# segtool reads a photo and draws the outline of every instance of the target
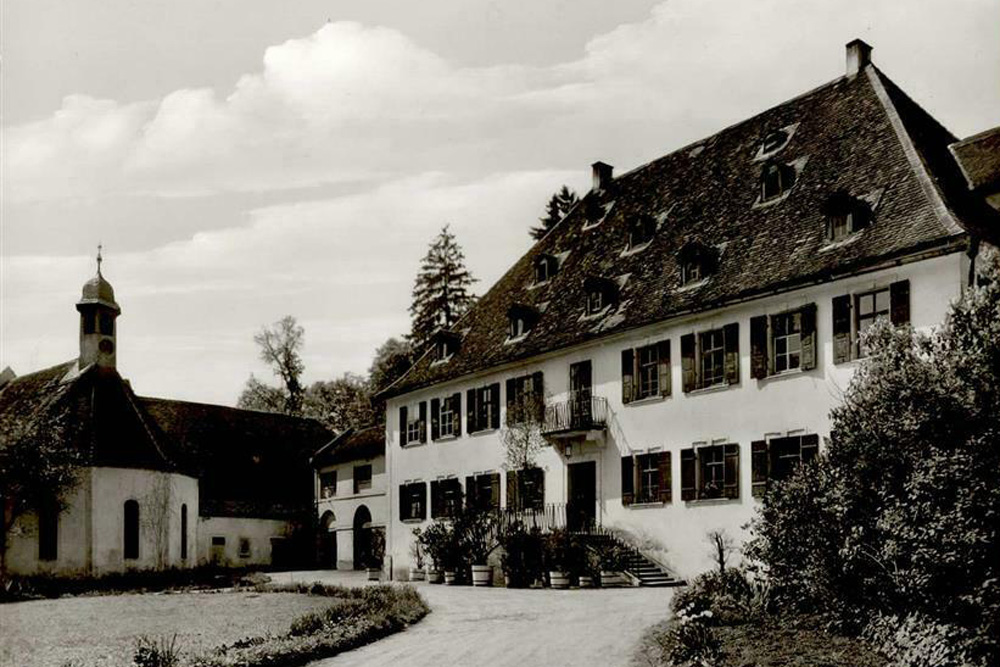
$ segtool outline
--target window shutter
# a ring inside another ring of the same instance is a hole
[[[506,397],[505,401],[506,405],[506,423],[511,424],[515,422],[516,409],[515,408],[516,386],[516,382],[514,378],[508,378],[505,383],[506,389]]]
[[[426,486],[426,482],[420,482],[413,485],[416,487],[419,498],[419,507],[420,511],[418,516],[414,517],[423,520],[427,518]]]
[[[689,392],[697,389],[697,383],[695,339],[695,335],[692,333],[681,336],[681,343],[682,365],[682,387],[684,392]]]
[[[544,376],[542,371],[538,371],[532,374],[532,387],[537,413],[536,417],[539,423],[543,423],[545,414],[545,405]]]
[[[724,326],[725,366],[725,375],[727,384],[737,384],[739,381],[739,368],[740,364],[739,347],[739,326],[737,322]]]
[[[724,451],[724,496],[727,498],[739,498],[739,444],[726,444]]]
[[[490,509],[495,510],[500,508],[500,473],[494,473],[490,475],[491,487]]]
[[[454,432],[455,436],[461,436],[462,432],[461,392],[457,392],[451,396],[450,403],[450,407],[454,414],[453,422],[454,426]]]
[[[686,501],[696,499],[697,495],[696,478],[696,454],[694,448],[689,448],[680,451],[681,473],[681,499]]]
[[[632,402],[634,398],[634,350],[630,348],[622,351],[621,356],[622,392],[622,402],[625,404]]]
[[[423,443],[427,441],[427,402],[422,400],[419,404],[419,417],[420,421],[419,438],[419,442]]]
[[[909,324],[910,320],[910,303],[909,284],[908,280],[904,280],[895,282],[890,285],[890,316],[892,324],[897,325],[902,325]]]
[[[634,500],[634,460],[632,456],[626,456],[621,458],[621,478],[622,504],[625,506],[631,505]]]
[[[495,383],[492,385],[491,398],[490,396],[492,408],[491,422],[488,426],[489,428],[498,429],[500,426],[500,415],[499,410],[500,404],[499,400],[500,388],[500,383]]]
[[[467,476],[465,485],[466,491],[466,495],[465,499],[467,508],[474,508],[480,506],[480,500],[476,483],[476,478],[473,476]]]
[[[407,407],[402,405],[399,410],[400,445],[404,447],[407,443]]]
[[[658,368],[658,376],[659,392],[661,396],[669,396],[671,393],[671,367],[670,340],[657,342]]]
[[[430,482],[431,508],[431,518],[437,518],[441,516],[441,492],[440,483],[437,479]]]
[[[409,514],[408,501],[409,496],[408,491],[408,485],[404,484],[399,486],[399,511],[401,519],[405,521],[410,518]]]
[[[671,456],[671,452],[661,452],[659,455],[659,498],[660,502],[669,503],[672,498],[672,483]]]
[[[431,440],[438,440],[440,436],[440,426],[439,422],[440,404],[440,400],[436,398],[431,400]]]
[[[813,302],[804,306],[801,310],[801,366],[802,370],[811,370],[816,368],[817,362],[816,306]]]
[[[532,509],[537,510],[543,510],[545,501],[545,474],[542,468],[536,467],[525,471],[527,476],[533,481],[533,495],[528,501]]]
[[[834,363],[842,363],[850,360],[852,348],[851,333],[851,295],[843,295],[833,298],[832,304]]]
[[[806,464],[817,456],[819,447],[819,436],[816,434],[810,434],[801,437],[801,461]]]
[[[467,433],[474,433],[477,429],[478,414],[477,401],[476,402],[477,395],[476,390],[470,389],[467,393],[466,412],[467,410]]]
[[[751,367],[751,378],[756,379],[764,378],[768,375],[769,361],[768,319],[767,315],[753,316],[750,321]]]
[[[518,488],[517,471],[509,470],[507,471],[506,484],[506,507],[509,509],[517,509],[519,505],[518,498]]]
[[[767,443],[763,440],[751,442],[752,489],[752,493],[753,497],[762,498],[766,492],[768,479],[768,462]]]

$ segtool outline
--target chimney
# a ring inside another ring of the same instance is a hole
[[[846,45],[846,73],[847,77],[852,78],[858,74],[866,66],[871,64],[871,57],[872,47],[860,39],[854,39]]]
[[[593,182],[592,191],[598,191],[603,189],[611,183],[613,172],[613,166],[607,164],[599,161],[592,164],[593,176]]]

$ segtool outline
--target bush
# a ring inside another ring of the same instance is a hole
[[[544,536],[544,568],[549,571],[559,571],[574,575],[586,572],[587,557],[585,548],[579,537],[563,529],[556,529]]]
[[[671,602],[671,609],[677,617],[705,614],[706,623],[710,625],[727,625],[738,624],[761,619],[767,604],[768,590],[765,583],[750,580],[745,572],[736,568],[728,568],[723,571],[713,570],[698,576],[686,587],[677,591]]]
[[[501,567],[508,580],[508,586],[513,587],[521,587],[528,586],[543,576],[544,548],[543,536],[537,527],[527,530],[522,522],[517,521],[509,525],[501,536],[501,545],[503,552],[501,559]]]
[[[911,614],[903,618],[893,616],[879,615],[865,628],[865,637],[881,652],[889,658],[891,667],[966,667],[974,665],[987,665],[983,661],[981,640],[967,630],[957,626],[943,624],[922,614]]]
[[[177,638],[176,634],[169,638],[165,637],[153,638],[144,635],[137,638],[133,655],[133,662],[136,667],[176,667],[180,660],[180,653],[177,647]]]

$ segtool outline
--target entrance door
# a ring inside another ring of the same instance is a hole
[[[590,360],[580,362],[570,365],[570,429],[588,428],[592,420],[592,364]]]
[[[596,462],[592,461],[568,464],[568,491],[569,501],[567,505],[567,527],[572,531],[585,531],[590,529],[596,524]]]
[[[357,508],[354,518],[353,527],[354,554],[354,569],[364,569],[368,563],[371,550],[371,516],[370,512],[366,506],[362,505]]]

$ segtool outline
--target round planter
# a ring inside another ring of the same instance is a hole
[[[493,567],[485,565],[471,565],[472,577],[472,582],[474,587],[488,587],[492,585],[493,575]]]
[[[600,579],[602,587],[616,587],[621,585],[621,579],[618,572],[608,571],[601,571]]]
[[[428,569],[427,574],[427,581],[432,584],[441,584],[443,580],[443,575],[440,570],[432,569]]]
[[[456,585],[457,581],[457,576],[456,572],[450,571],[444,571],[444,581],[445,585]]]
[[[594,588],[594,582],[592,577],[587,575],[581,575],[579,578],[579,588]]]
[[[569,577],[568,573],[557,571],[549,571],[550,586],[554,589],[567,589],[569,586]]]
[[[425,573],[423,569],[415,568],[410,567],[409,572],[409,581],[414,582],[421,581],[425,581]]]
[[[381,569],[377,568],[367,568],[367,577],[368,581],[380,581]]]

